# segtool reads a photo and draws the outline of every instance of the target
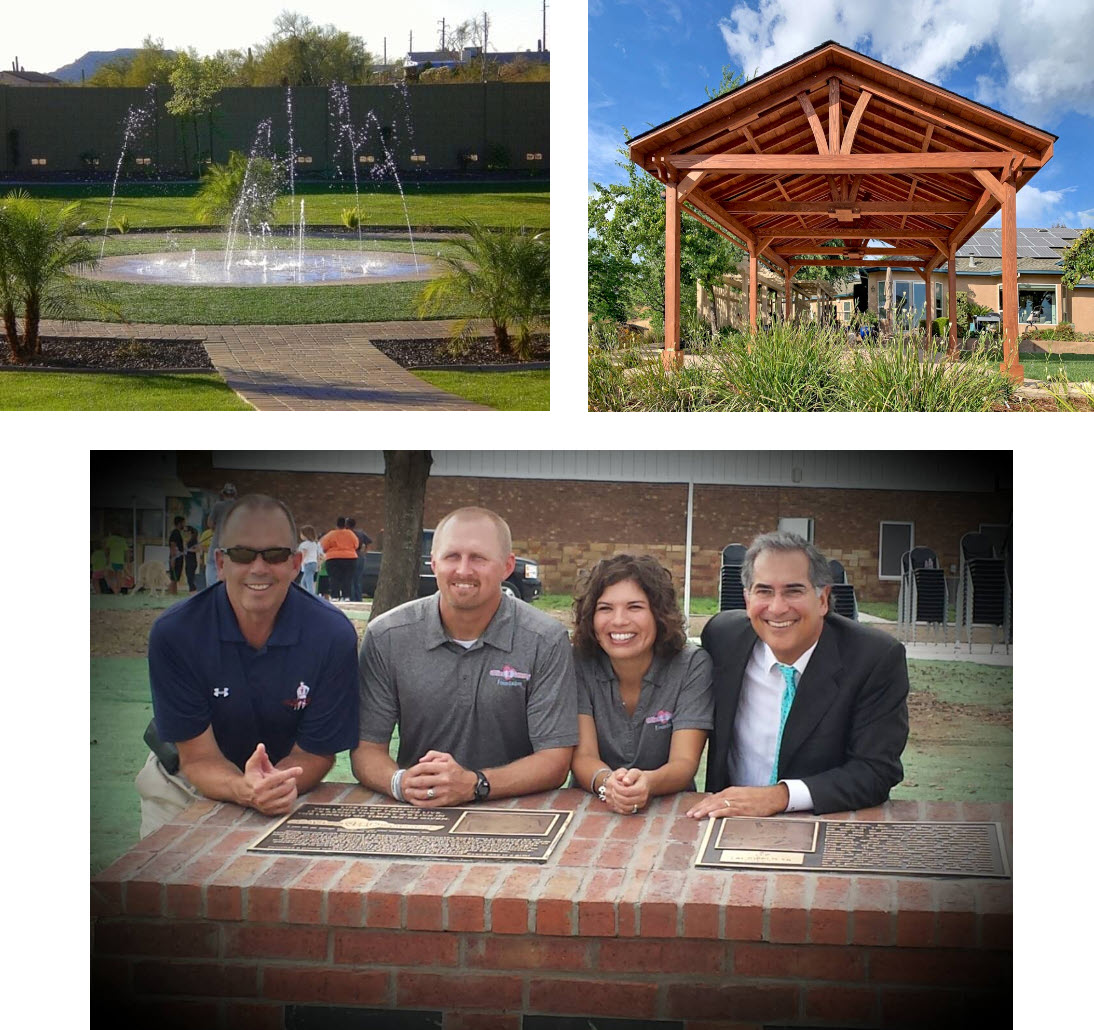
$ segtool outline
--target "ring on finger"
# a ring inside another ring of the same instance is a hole
[[[632,814],[636,814],[638,810],[638,808],[637,804],[634,804],[632,810]]]
[[[435,790],[431,787],[426,790],[426,798],[432,800],[435,796]]]
[[[731,802],[727,797],[726,799],[722,799],[724,800],[724,804],[727,808],[731,807]]]

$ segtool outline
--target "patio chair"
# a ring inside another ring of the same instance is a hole
[[[963,628],[971,652],[973,630],[978,624],[992,627],[991,651],[996,641],[997,630],[1001,630],[1003,643],[1008,649],[1011,642],[1011,611],[1012,597],[1008,566],[1010,559],[999,556],[990,538],[980,532],[968,532],[962,538],[960,544],[961,561],[958,583],[957,613],[958,639]]]
[[[942,642],[946,642],[948,622],[948,591],[944,571],[934,550],[926,547],[916,547],[903,554],[901,560],[901,578],[898,606],[900,617],[901,633],[904,639],[915,643],[918,623],[925,623],[930,627],[942,627]]]
[[[745,602],[743,585],[741,581],[741,568],[747,548],[739,544],[730,544],[722,550],[722,563],[720,572],[719,611],[732,610],[742,610],[746,607]]]

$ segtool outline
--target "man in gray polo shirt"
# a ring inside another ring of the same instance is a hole
[[[435,530],[431,560],[439,593],[398,606],[369,624],[360,655],[360,743],[351,756],[354,774],[363,785],[420,807],[438,807],[533,793],[559,787],[565,780],[577,739],[576,688],[569,639],[560,622],[522,602],[501,594],[501,584],[511,573],[515,564],[509,527],[496,513],[480,508],[461,508],[445,516]],[[396,722],[400,733],[398,762],[389,757],[389,743]]]

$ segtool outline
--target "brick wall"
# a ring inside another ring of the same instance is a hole
[[[558,850],[544,866],[246,854],[268,821],[255,813],[202,800],[92,880],[92,1014],[106,1018],[141,1016],[158,1026],[280,1027],[369,1025],[368,1011],[414,1010],[446,1028],[480,1027],[531,1030],[535,1017],[598,1016],[746,1030],[764,1027],[924,1027],[1006,1025],[1011,999],[1011,883],[1006,881],[693,869],[700,824],[682,817],[694,795],[656,799],[646,813],[635,818],[608,815],[582,791],[564,791],[492,805],[573,809],[576,815]],[[900,802],[851,816],[862,819],[1002,820],[1009,841],[1010,806]],[[363,803],[380,800],[358,787],[325,782],[309,800]]]
[[[716,595],[722,548],[731,542],[749,543],[756,534],[776,528],[779,517],[813,517],[816,543],[827,557],[841,560],[861,600],[896,600],[899,584],[877,578],[879,522],[883,520],[914,521],[916,544],[936,549],[943,567],[958,563],[959,537],[983,522],[1008,524],[1011,518],[1011,494],[784,487],[696,486],[694,493],[692,575],[694,596]],[[509,520],[517,553],[538,560],[547,593],[571,593],[581,572],[603,557],[627,550],[653,554],[671,570],[680,589],[684,578],[687,488],[685,484],[616,483],[451,477],[429,479],[424,524],[432,527],[446,512],[463,505],[480,505],[497,511]],[[218,491],[225,481],[233,481],[241,492],[260,491],[280,497],[289,505],[299,524],[311,522],[320,530],[332,527],[338,514],[351,515],[382,547],[384,477],[376,475],[225,470],[213,468],[208,453],[179,453],[178,475],[190,487]]]

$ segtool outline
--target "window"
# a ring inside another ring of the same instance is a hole
[[[1021,325],[1049,325],[1058,323],[1057,287],[1053,284],[1041,285],[1025,285],[1020,282],[1018,292],[1018,305],[1019,321]],[[998,286],[999,298],[999,310],[1002,311],[1002,284]]]
[[[942,283],[937,282],[933,284],[934,286],[934,318],[938,318],[943,317],[944,313],[943,302],[943,288]]]
[[[137,157],[135,160],[136,165],[141,166],[148,166],[152,164],[152,159],[149,157]]]
[[[426,156],[423,154],[412,154],[409,161],[416,163],[422,163],[426,162]]]
[[[781,517],[778,521],[778,531],[783,532],[788,532],[799,536],[811,543],[814,541],[814,519],[806,517]]]
[[[304,155],[302,154],[297,156],[296,163],[299,165],[309,164],[313,163],[313,158],[309,155]]]
[[[903,555],[914,547],[914,522],[897,522],[881,521],[879,529],[879,552],[878,575],[880,580],[899,580],[901,576],[900,562]]]
[[[360,164],[371,164],[375,163],[375,157],[372,155],[367,155],[361,154],[358,159]]]
[[[31,166],[45,166],[47,163],[47,159],[43,157],[31,157]]]
[[[905,323],[916,322],[926,317],[926,283],[922,280],[901,280],[893,279],[894,303],[900,318]],[[883,279],[878,281],[878,312],[879,318],[885,319],[885,283]]]

